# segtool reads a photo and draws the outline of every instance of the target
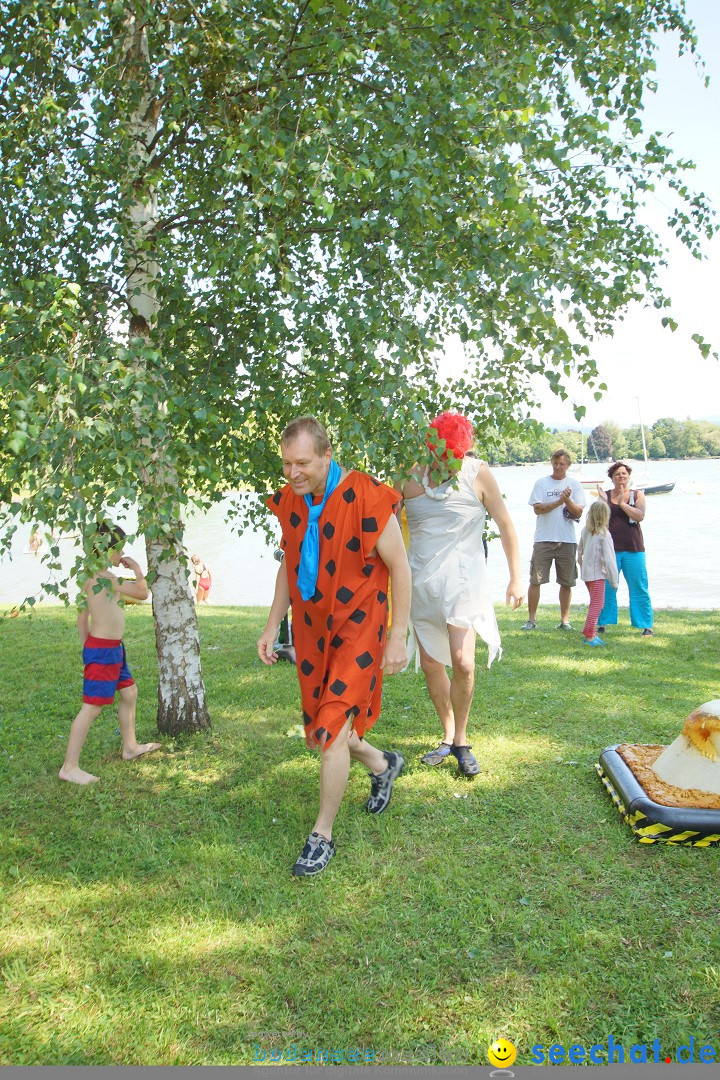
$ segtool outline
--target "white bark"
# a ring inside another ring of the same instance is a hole
[[[133,316],[131,334],[148,336],[157,312],[156,283],[160,267],[145,246],[157,221],[157,202],[155,190],[143,182],[143,172],[150,158],[149,148],[156,135],[159,111],[146,75],[147,84],[135,113],[130,117],[129,130],[134,140],[128,162],[129,181],[138,197],[129,210],[129,227],[126,237],[127,297]],[[125,44],[126,71],[140,77],[148,71],[149,53],[147,34],[144,25],[139,25],[135,17],[129,16]]]
[[[166,551],[162,543],[147,541],[148,568],[156,575],[152,587],[152,596],[159,670],[158,681],[158,727],[161,732],[171,734],[203,730],[210,727],[200,660],[200,649],[196,614],[187,571],[187,563],[181,555],[183,551],[182,544],[178,543],[179,554],[170,557],[160,558]],[[182,535],[182,528],[178,522],[178,540]]]
[[[176,734],[210,728],[210,723],[201,669],[198,627],[194,601],[189,586],[178,506],[169,507],[176,522],[172,542],[147,539],[146,548],[151,579],[159,672],[158,691],[158,728],[162,733]],[[156,191],[145,181],[144,172],[150,156],[149,148],[156,134],[159,110],[148,75],[149,50],[146,29],[130,14],[127,21],[124,47],[126,76],[145,85],[135,112],[128,120],[133,142],[128,161],[128,183],[136,198],[129,208],[126,236],[127,296],[130,312],[130,339],[143,338],[150,343],[158,308],[156,283],[160,271],[152,251],[152,232],[157,220]],[[148,464],[142,479],[150,492],[155,490],[164,510],[179,484],[164,460],[163,449],[148,443]]]

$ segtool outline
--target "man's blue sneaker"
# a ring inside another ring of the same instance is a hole
[[[604,641],[596,635],[593,639],[585,639],[585,644],[594,647],[601,646],[605,646],[606,642]]]
[[[380,814],[386,809],[390,802],[394,783],[401,772],[405,764],[403,756],[398,752],[382,752],[389,767],[382,773],[378,774],[370,773],[371,793],[365,805],[366,812],[373,814]]]
[[[334,842],[325,838],[316,832],[312,832],[309,837],[299,857],[291,871],[293,876],[311,876],[321,873],[326,867],[336,851]]]
[[[439,765],[449,757],[452,751],[451,744],[441,741],[437,748],[425,754],[420,760],[425,764],[431,766],[435,766]]]
[[[480,767],[475,757],[471,752],[472,748],[468,745],[464,746],[459,746],[453,745],[450,752],[455,756],[458,762],[458,770],[462,776],[472,776],[477,775],[480,771]]]

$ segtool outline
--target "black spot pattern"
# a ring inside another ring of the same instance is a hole
[[[298,669],[303,696],[302,715],[308,741],[324,749],[343,723],[350,721],[362,727],[369,718],[370,724],[379,714],[378,700],[382,677],[378,663],[387,635],[381,624],[387,622],[387,573],[382,560],[368,557],[365,552],[379,534],[396,499],[377,481],[362,474],[355,474],[342,486],[326,518],[320,521],[321,555],[318,585],[310,601],[299,601],[294,612],[297,629]],[[268,504],[281,521],[288,576],[295,593],[299,558],[307,512],[302,500],[285,488],[269,497]]]

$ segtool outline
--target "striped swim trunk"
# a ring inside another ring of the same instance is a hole
[[[101,639],[88,635],[83,650],[84,675],[83,692],[83,702],[94,705],[105,705],[113,702],[116,691],[135,684],[127,664],[125,647],[122,640]]]

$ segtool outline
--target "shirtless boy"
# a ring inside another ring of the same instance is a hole
[[[78,630],[83,649],[84,673],[83,704],[71,727],[64,764],[58,774],[60,779],[85,786],[100,779],[79,767],[79,757],[92,724],[106,704],[112,704],[116,691],[120,694],[118,717],[123,744],[122,759],[128,761],[158,749],[161,744],[157,742],[138,744],[135,732],[137,689],[128,667],[122,640],[125,618],[122,596],[144,601],[150,593],[143,572],[135,560],[123,554],[124,531],[120,527],[101,524],[97,534],[111,538],[106,554],[113,567],[123,566],[135,573],[135,580],[120,581],[109,569],[95,574],[84,583],[82,591],[87,598],[87,607],[78,612]]]

